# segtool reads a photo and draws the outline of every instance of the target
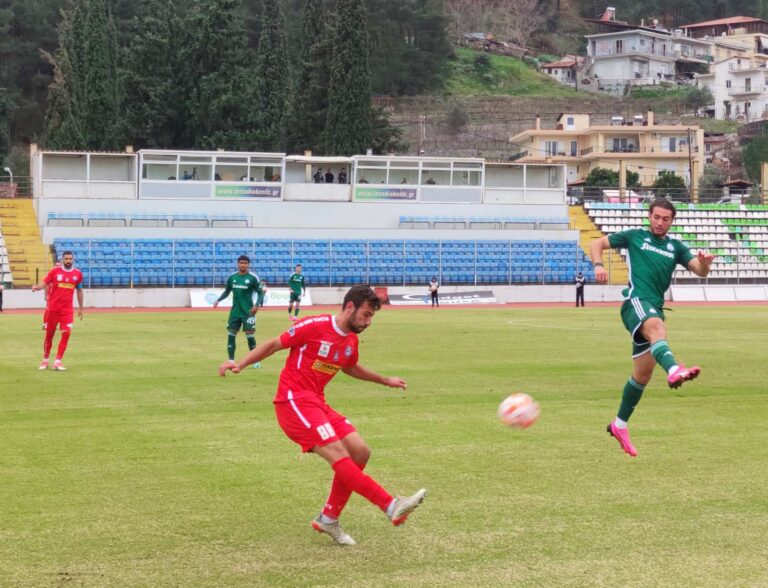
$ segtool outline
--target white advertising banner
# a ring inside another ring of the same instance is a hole
[[[499,303],[491,290],[484,290],[482,291],[454,292],[455,293],[439,293],[439,303],[447,305],[495,304]],[[429,294],[415,294],[395,295],[389,294],[389,300],[390,304],[395,306],[416,305],[427,305],[431,304],[431,298]]]
[[[223,292],[223,288],[217,289],[194,289],[190,290],[190,299],[191,307],[198,308],[213,307],[213,304]],[[290,289],[284,288],[269,288],[266,293],[264,301],[264,307],[287,307],[289,303]],[[301,302],[302,307],[312,306],[310,290],[307,290],[302,297]],[[226,298],[218,305],[223,308],[231,308],[232,300],[231,295]]]

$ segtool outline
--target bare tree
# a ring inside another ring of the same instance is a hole
[[[491,23],[494,19],[494,13],[500,0],[445,0],[445,4],[446,14],[451,18],[451,30],[455,39],[460,40],[463,34],[471,32],[487,32]]]
[[[545,11],[538,0],[496,0],[495,13],[497,26],[505,40],[509,40],[525,47],[533,34],[545,23],[547,16]]]

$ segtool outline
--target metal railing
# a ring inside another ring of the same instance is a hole
[[[0,198],[28,198],[32,197],[32,187],[31,178],[27,176],[11,176],[5,175],[0,177]]]

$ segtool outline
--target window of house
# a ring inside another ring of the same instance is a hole
[[[545,141],[545,156],[556,156],[559,151],[559,141]]]
[[[575,118],[571,116],[570,116],[566,118],[566,124],[569,126],[573,126],[575,123]],[[768,82],[768,77],[766,81]]]
[[[615,45],[616,54],[617,53],[622,53],[623,51],[623,40],[616,40]]]
[[[731,80],[726,80],[726,88],[731,88]]]

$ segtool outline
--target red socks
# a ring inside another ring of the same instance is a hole
[[[321,514],[333,519],[338,519],[352,494],[352,489],[341,481],[338,475],[334,475],[331,490],[324,508]],[[353,461],[360,471],[364,470],[366,464],[360,465]]]
[[[349,498],[351,492],[356,492],[377,506],[385,512],[394,498],[388,493],[371,477],[363,473],[361,467],[354,463],[351,458],[345,457],[335,462],[332,466],[335,473],[331,493],[323,513],[330,517],[337,518]],[[332,514],[337,509],[339,514]],[[346,498],[343,497],[346,492]]]
[[[55,323],[49,323],[46,325],[46,329],[44,342],[43,357],[47,359],[49,357],[53,342],[53,338],[55,334],[57,324]]]
[[[71,335],[71,331],[67,330],[61,332],[61,338],[58,347],[56,356],[56,360],[60,360],[62,359],[67,347],[68,341]]]

